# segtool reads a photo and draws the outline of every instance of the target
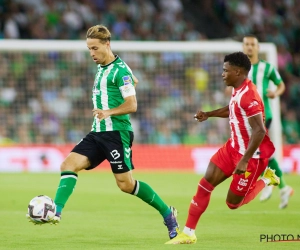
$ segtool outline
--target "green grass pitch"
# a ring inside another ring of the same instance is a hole
[[[167,229],[163,224],[161,216],[152,208],[137,198],[123,193],[117,188],[113,175],[109,172],[86,172],[80,174],[75,191],[64,209],[62,220],[59,226],[44,225],[39,227],[27,222],[25,215],[29,200],[38,194],[44,194],[54,198],[59,179],[59,174],[31,174],[27,173],[17,174],[0,173],[0,180],[0,249],[46,249],[64,249],[68,250],[79,249],[87,250],[92,249],[155,249],[247,249],[251,250],[260,249],[300,249],[300,242],[272,242],[266,243],[260,242],[260,234],[287,234],[300,235],[300,180],[300,176],[290,175],[285,176],[287,182],[294,187],[295,193],[291,200],[288,208],[284,210],[278,210],[279,196],[278,187],[274,190],[273,195],[269,201],[261,204],[257,198],[249,204],[237,210],[229,210],[226,205],[225,199],[229,185],[229,181],[224,182],[214,190],[209,206],[199,222],[196,234],[199,241],[194,245],[163,245],[168,240]],[[182,229],[185,222],[190,201],[195,192],[200,176],[192,173],[149,173],[134,171],[134,177],[149,183],[167,203],[175,206],[179,212],[178,219]]]

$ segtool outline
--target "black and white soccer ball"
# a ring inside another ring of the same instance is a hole
[[[53,200],[49,197],[45,195],[40,195],[35,197],[29,202],[28,209],[28,214],[32,220],[33,220],[39,223],[44,223],[48,222],[53,219],[56,213],[56,206]]]

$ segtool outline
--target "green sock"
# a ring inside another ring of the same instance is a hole
[[[77,175],[75,172],[69,171],[64,171],[62,172],[61,173],[61,177],[59,185],[57,189],[56,195],[54,201],[57,207],[57,213],[61,213],[68,199],[72,193],[76,184],[77,180]]]
[[[278,164],[278,163],[275,158],[271,158],[273,159],[270,159],[268,165],[271,169],[275,170],[275,174],[280,178],[280,182],[279,187],[281,189],[286,186],[283,176],[282,172]]]
[[[170,214],[172,212],[171,211],[168,205],[166,205],[163,201],[153,189],[147,184],[143,182],[139,181],[136,180],[136,184],[132,194],[137,196],[137,197],[141,199],[148,204],[156,209],[164,218]]]

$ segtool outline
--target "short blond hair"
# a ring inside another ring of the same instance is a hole
[[[111,34],[107,27],[106,27],[102,25],[97,25],[90,27],[87,32],[86,37],[87,38],[95,39],[99,39],[102,42],[110,41],[111,38]]]

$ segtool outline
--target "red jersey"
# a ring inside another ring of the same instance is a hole
[[[249,143],[252,133],[252,129],[249,123],[248,118],[256,115],[261,113],[263,116],[263,122],[265,119],[263,102],[257,90],[255,85],[247,78],[238,89],[233,88],[232,92],[232,96],[229,105],[229,122],[231,130],[231,135],[230,142],[231,146],[241,154],[244,155]],[[273,144],[270,140],[269,136],[266,134],[262,142],[259,147],[255,152],[252,158],[269,158],[274,153],[275,149]]]

